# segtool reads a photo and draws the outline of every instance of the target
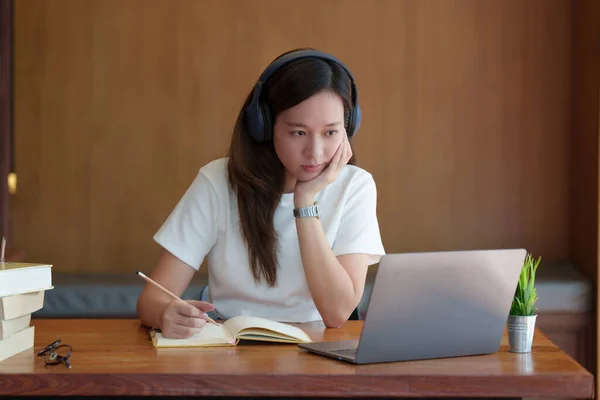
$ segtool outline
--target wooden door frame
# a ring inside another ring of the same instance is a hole
[[[8,236],[9,230],[9,203],[8,176],[12,169],[12,161],[13,108],[13,84],[12,80],[13,48],[13,0],[0,0],[0,236]]]

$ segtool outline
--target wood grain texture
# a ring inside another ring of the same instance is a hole
[[[571,259],[596,283],[598,275],[598,228],[599,222],[598,205],[599,171],[600,101],[600,2],[593,0],[578,0],[573,2],[574,7],[573,90],[573,126],[571,138],[571,157],[570,188],[571,192],[570,235]]]
[[[593,374],[595,367],[595,344],[596,338],[594,334],[595,320],[593,313],[540,312],[537,318],[536,324],[538,328],[544,332],[545,336],[558,346],[566,353],[575,359],[585,368]]]
[[[13,0],[0,0],[0,94],[0,237],[3,236],[7,237],[9,232],[9,194],[7,180],[10,171],[11,157],[11,142],[10,138],[12,129],[13,112],[12,91],[13,81],[12,77],[13,27]]]
[[[571,0],[485,0],[440,1],[382,0],[373,1],[307,0],[293,5],[277,0],[223,1],[56,0],[51,3],[21,0],[15,4],[15,128],[19,193],[11,199],[12,242],[27,253],[29,260],[54,263],[57,272],[114,273],[148,272],[156,263],[158,248],[151,239],[204,163],[225,154],[238,108],[263,69],[275,56],[290,48],[310,46],[334,53],[348,64],[357,78],[364,120],[353,144],[360,165],[373,174],[378,186],[378,210],[384,244],[388,252],[524,247],[548,261],[569,256],[569,154],[572,33]]]
[[[575,0],[573,4],[573,20],[574,24],[573,37],[573,113],[571,143],[570,199],[570,256],[574,263],[590,277],[596,289],[595,309],[598,310],[600,303],[600,293],[598,286],[600,259],[600,236],[598,235],[600,223],[600,199],[598,195],[600,174],[599,146],[600,128],[600,2],[593,0]],[[600,370],[600,359],[597,354],[600,347],[600,330],[595,326],[593,340],[589,350],[595,367],[591,370],[596,376]],[[600,323],[600,319],[596,313],[596,324]]]
[[[146,330],[135,320],[34,320],[36,336],[34,349],[23,352],[0,363],[0,395],[91,395],[188,395],[221,396],[320,396],[359,397],[363,396],[386,397],[400,396],[511,397],[554,397],[591,398],[593,391],[593,377],[571,358],[554,345],[540,331],[536,332],[532,354],[516,354],[508,352],[506,336],[497,353],[481,356],[355,366],[302,351],[295,345],[261,344],[241,344],[234,348],[176,349],[153,349]],[[352,340],[359,338],[363,321],[350,321],[339,329],[326,329],[322,323],[301,324],[314,341]],[[61,365],[45,368],[42,359],[33,354],[58,338],[74,347],[71,370]]]

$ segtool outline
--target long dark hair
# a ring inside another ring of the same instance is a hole
[[[279,241],[273,223],[274,213],[281,199],[285,177],[284,167],[276,154],[272,140],[261,143],[255,142],[247,133],[244,121],[244,110],[253,96],[251,92],[246,99],[236,121],[228,156],[228,177],[230,185],[236,194],[242,234],[249,251],[249,261],[254,278],[257,283],[263,278],[270,287],[275,287],[277,279]],[[344,105],[345,120],[347,121],[351,104],[352,88],[350,78],[344,69],[336,63],[315,58],[303,58],[288,64],[276,71],[265,84],[263,89],[264,99],[268,103],[271,114],[271,130],[279,113],[296,105],[324,90],[331,90],[340,96]],[[354,156],[348,163],[355,164]]]

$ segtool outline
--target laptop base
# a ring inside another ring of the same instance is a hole
[[[316,342],[299,344],[298,347],[309,352],[317,354],[335,359],[352,363],[356,363],[355,357],[359,341],[357,340],[341,340],[343,341],[321,342]]]

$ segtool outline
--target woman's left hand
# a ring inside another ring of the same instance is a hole
[[[301,182],[297,182],[294,191],[294,201],[295,207],[305,207],[313,204],[316,194],[322,189],[335,180],[352,156],[352,150],[347,135],[344,134],[344,138],[340,144],[328,166],[316,177],[308,181]]]

